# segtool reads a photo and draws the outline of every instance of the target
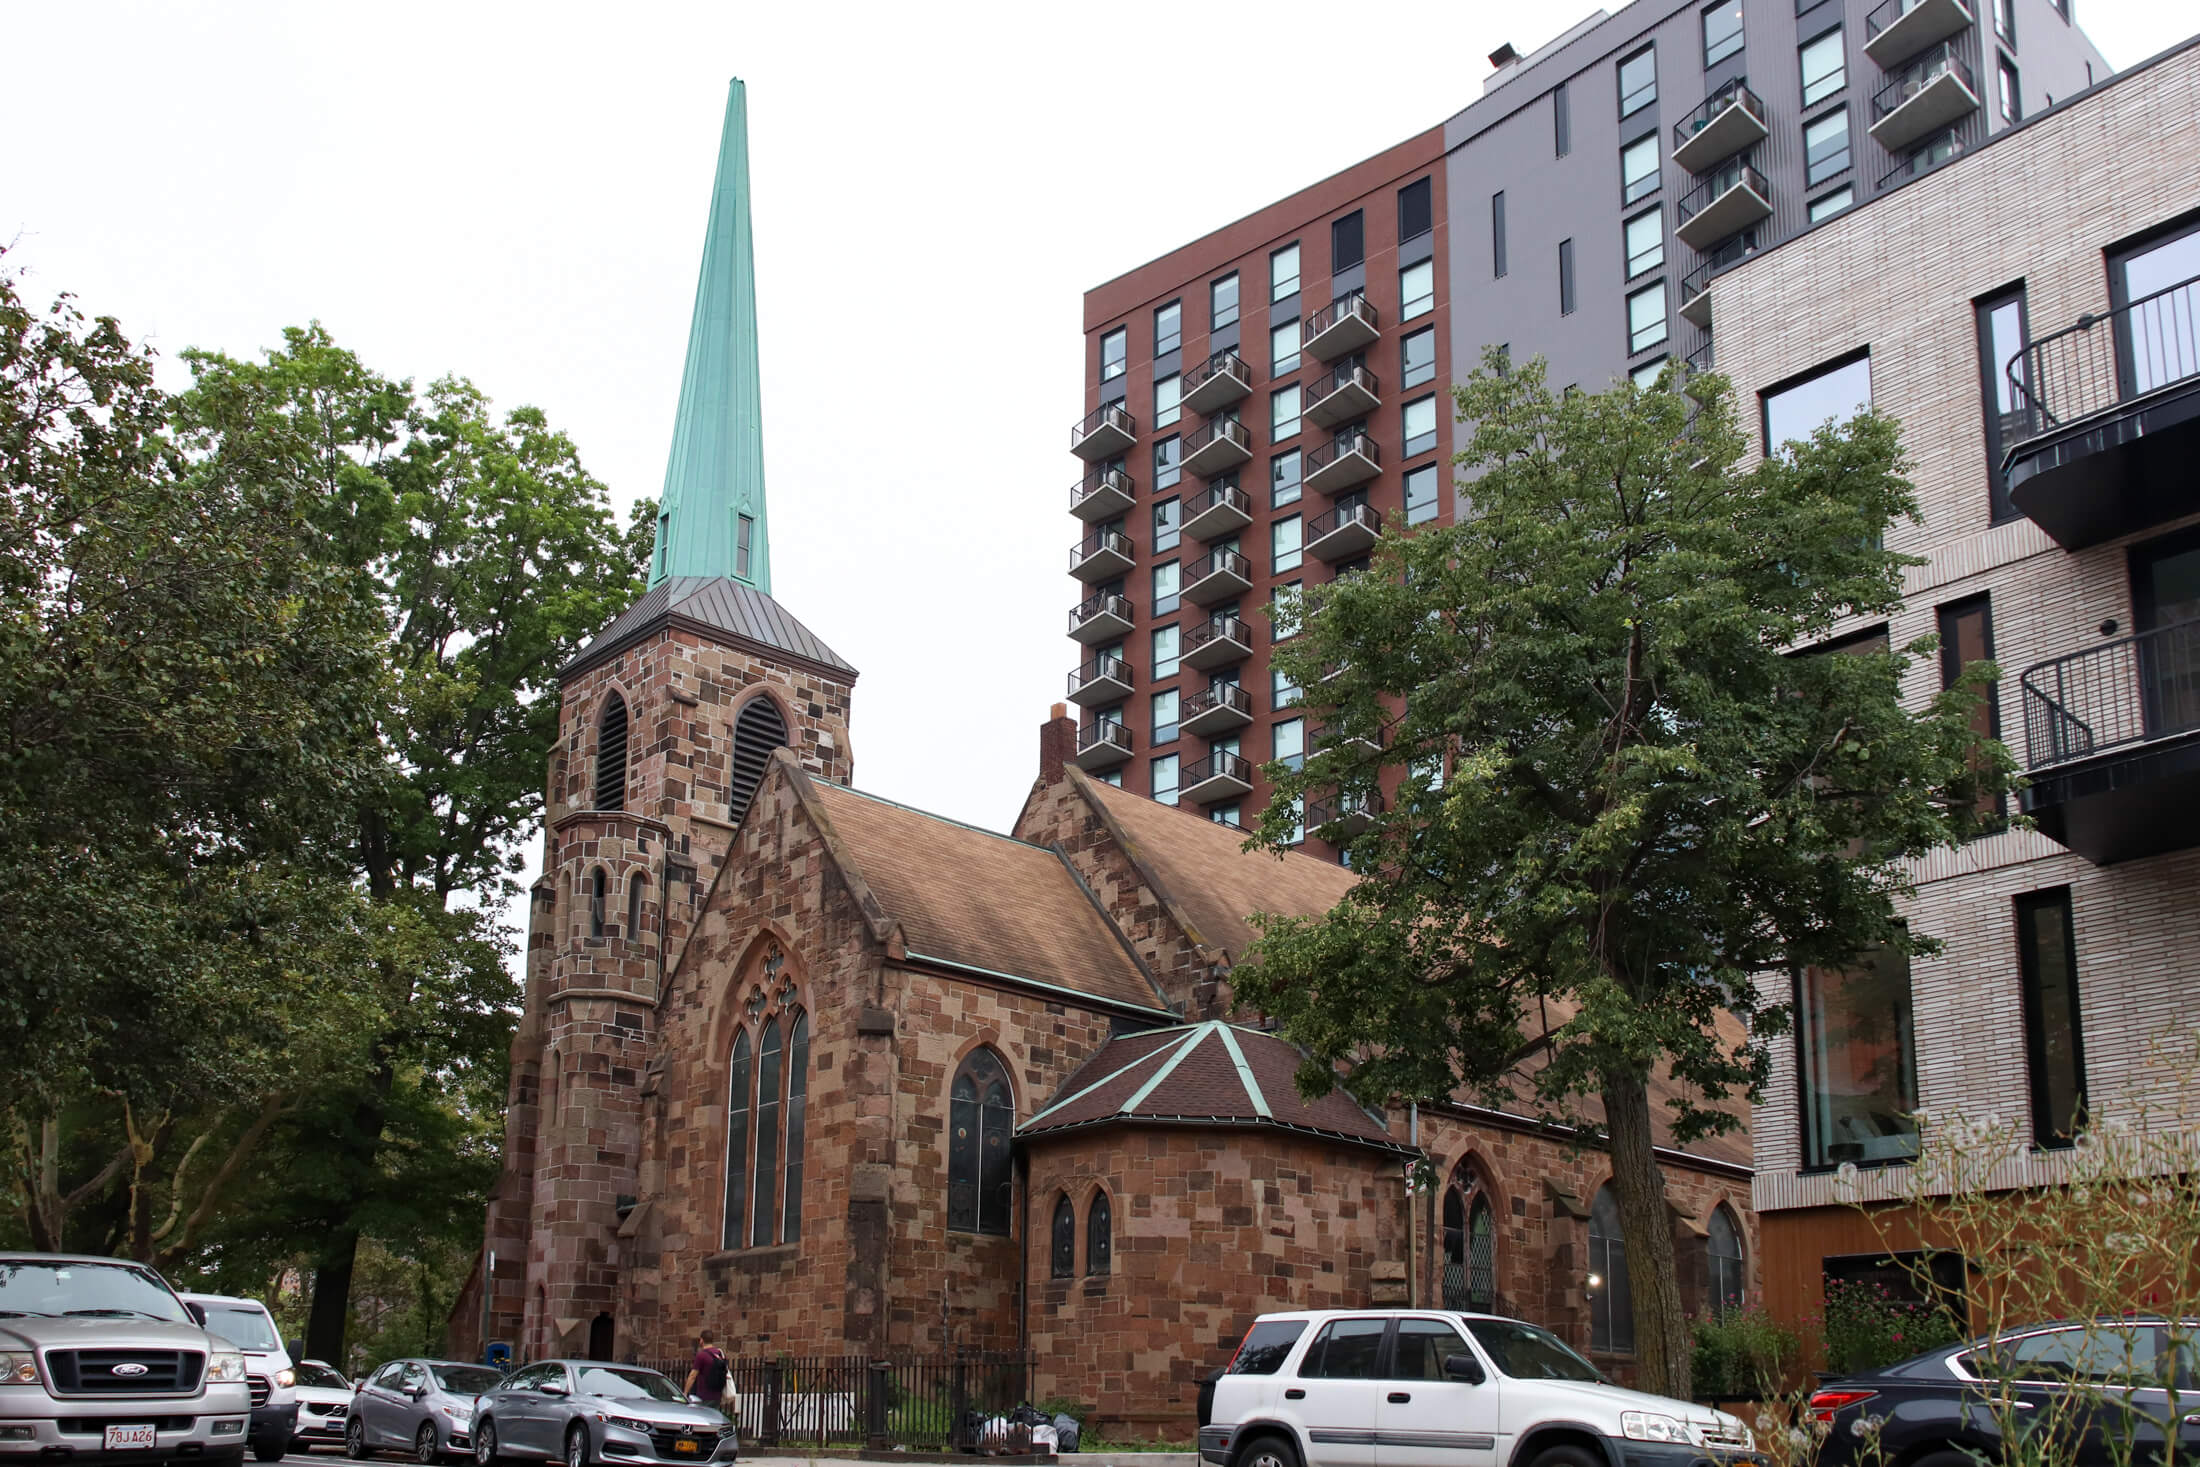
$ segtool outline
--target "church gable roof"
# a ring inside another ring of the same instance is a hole
[[[765,592],[726,577],[673,576],[657,584],[593,638],[558,674],[564,679],[603,661],[668,623],[682,623],[714,638],[741,643],[761,652],[805,664],[850,683],[858,672]]]

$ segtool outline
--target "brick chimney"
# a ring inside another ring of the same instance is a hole
[[[1054,703],[1051,708],[1049,718],[1042,726],[1040,732],[1040,784],[1050,785],[1060,782],[1064,776],[1064,767],[1074,753],[1077,731],[1076,722],[1068,716],[1065,703]]]

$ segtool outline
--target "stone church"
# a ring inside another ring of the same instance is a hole
[[[1337,1091],[1310,1102],[1294,1086],[1301,1053],[1232,1003],[1231,975],[1253,940],[1251,913],[1327,911],[1357,877],[1313,856],[1245,852],[1242,831],[1095,781],[1069,763],[1076,729],[1058,705],[1039,731],[1035,780],[1010,832],[997,834],[856,790],[849,725],[856,672],[769,594],[742,93],[736,81],[727,118],[649,591],[561,670],[561,730],[548,773],[543,873],[534,890],[503,1156],[478,1265],[452,1319],[448,1348],[463,1359],[500,1340],[522,1358],[678,1356],[706,1326],[735,1354],[912,1354],[955,1345],[1032,1350],[1040,1389],[1092,1402],[1113,1433],[1190,1436],[1195,1387],[1262,1309],[1407,1304],[1499,1309],[1542,1322],[1624,1374],[1631,1323],[1608,1163],[1592,1139],[1507,1110],[1448,1100],[1374,1112]],[[1660,1151],[1688,1302],[1714,1308],[1752,1288],[1749,1143],[1738,1134]]]

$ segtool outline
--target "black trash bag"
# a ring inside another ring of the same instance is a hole
[[[1042,1426],[1050,1424],[1048,1418],[1027,1401],[1019,1404],[1007,1417],[1011,1425]]]
[[[1057,1452],[1078,1452],[1081,1435],[1081,1427],[1078,1421],[1065,1413],[1056,1415],[1052,1422],[1057,1434]]]

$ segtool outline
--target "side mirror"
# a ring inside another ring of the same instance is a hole
[[[430,1387],[424,1383],[415,1387],[411,1393],[411,1398],[416,1401],[424,1400],[430,1392]]]
[[[185,1302],[184,1306],[187,1313],[195,1324],[202,1328],[207,1326],[208,1317],[205,1308],[200,1304],[193,1302]]]
[[[553,1383],[546,1383],[537,1388],[541,1395],[555,1397],[565,1397],[569,1395],[567,1387],[561,1384]]]
[[[1466,1354],[1454,1354],[1445,1357],[1442,1363],[1444,1379],[1471,1384],[1482,1384],[1486,1378],[1482,1366],[1474,1356]]]

